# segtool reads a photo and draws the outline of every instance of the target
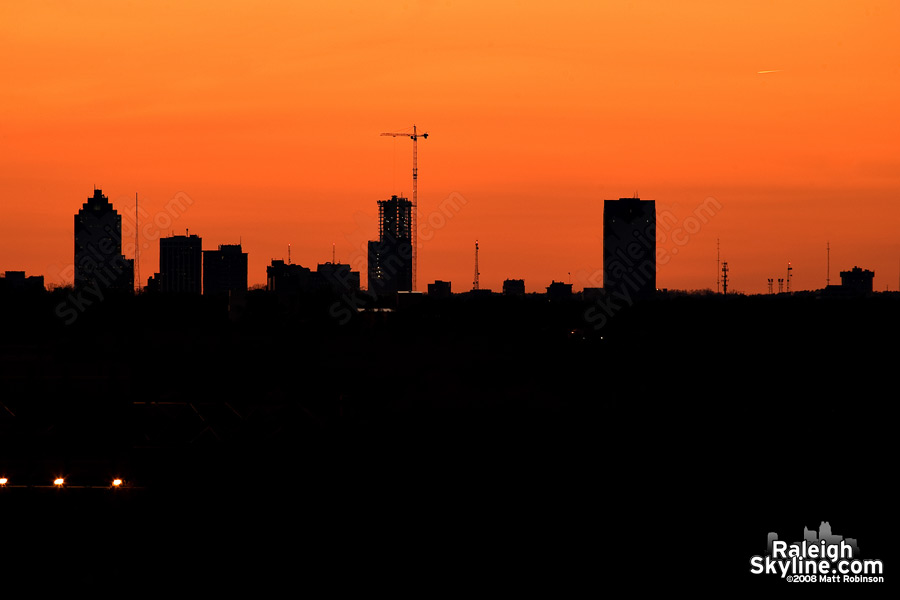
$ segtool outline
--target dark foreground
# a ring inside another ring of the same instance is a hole
[[[110,298],[66,326],[52,312],[58,298],[5,299],[0,357],[0,470],[10,483],[0,494],[6,527],[7,579],[79,589],[191,586],[190,590],[311,590],[492,593],[531,591],[562,598],[580,590],[704,589],[796,592],[775,575],[749,575],[750,557],[765,554],[768,531],[791,543],[826,520],[838,534],[856,538],[865,557],[883,559],[888,586],[897,564],[889,553],[895,509],[895,376],[900,298],[823,299],[814,297],[668,297],[618,310],[599,331],[586,315],[591,303],[540,299],[470,298],[425,302],[394,313],[362,313],[343,325],[325,307],[288,307],[257,293],[236,319],[201,299]],[[847,593],[888,590],[856,583]],[[67,478],[62,490],[49,485],[57,475]],[[113,476],[125,479],[122,489],[109,488]]]

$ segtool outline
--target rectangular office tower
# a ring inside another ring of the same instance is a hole
[[[656,223],[655,200],[643,200],[636,197],[604,201],[603,269],[604,287],[607,293],[617,292],[634,296],[650,296],[656,291]]]
[[[223,244],[218,246],[218,250],[203,251],[203,295],[208,296],[229,296],[234,297],[246,293],[248,288],[248,254],[242,251],[242,244]]]
[[[391,199],[378,201],[379,213],[379,240],[368,242],[368,288],[371,293],[395,293],[399,291],[412,291],[413,267],[412,224],[412,204],[408,199],[394,195]]]
[[[196,235],[176,235],[166,238],[160,238],[159,274],[158,289],[164,293],[181,293],[200,294],[202,281],[202,239]]]

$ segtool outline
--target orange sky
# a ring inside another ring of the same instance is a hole
[[[381,131],[403,131],[415,124],[431,135],[419,144],[419,223],[453,193],[465,199],[459,211],[421,244],[418,289],[436,279],[451,280],[455,292],[471,288],[475,239],[480,243],[481,286],[499,290],[505,277],[524,278],[528,292],[571,277],[576,289],[602,282],[602,199],[640,194],[682,222],[710,196],[722,207],[682,244],[663,243],[670,260],[659,268],[659,287],[695,289],[716,286],[716,238],[730,267],[731,290],[765,292],[767,277],[783,277],[791,260],[794,289],[817,289],[826,283],[826,242],[831,241],[831,282],[839,281],[838,271],[857,265],[874,270],[876,290],[900,285],[900,37],[900,4],[884,1],[478,2],[133,2],[91,1],[4,3],[0,9],[0,188],[0,268],[45,275],[48,285],[72,282],[73,215],[97,185],[126,217],[128,239],[135,191],[150,216],[159,215],[178,193],[192,200],[168,230],[201,234],[205,249],[241,240],[250,258],[250,284],[265,283],[265,264],[292,251],[293,261],[312,267],[336,254],[365,273],[365,241],[376,236],[376,200],[411,191],[411,141],[378,136]],[[158,230],[150,230],[140,264],[143,280],[158,269]]]

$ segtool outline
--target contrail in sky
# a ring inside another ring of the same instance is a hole
[[[778,69],[776,70],[765,70],[757,71],[757,74],[765,74],[781,72],[784,70]]]

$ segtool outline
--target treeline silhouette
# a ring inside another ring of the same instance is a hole
[[[191,577],[191,552],[177,541],[198,543],[209,571],[223,577],[233,544],[269,544],[288,532],[294,544],[288,556],[266,550],[239,558],[258,568],[307,561],[326,570],[344,565],[386,578],[487,574],[511,584],[561,586],[592,578],[595,569],[625,577],[647,572],[637,557],[667,527],[685,532],[671,541],[697,553],[722,540],[722,529],[742,524],[728,553],[708,556],[707,576],[744,581],[749,558],[787,516],[814,521],[813,513],[870,527],[888,515],[889,442],[893,433],[893,354],[884,350],[900,326],[900,298],[889,293],[857,298],[824,298],[814,293],[772,296],[668,294],[612,309],[602,329],[585,317],[600,306],[589,300],[489,295],[368,301],[369,311],[335,297],[284,299],[263,290],[251,290],[238,307],[199,296],[156,295],[110,296],[85,308],[70,326],[56,312],[71,290],[0,297],[2,403],[1,466],[12,483],[62,472],[72,484],[118,473],[133,487],[87,500],[41,491],[3,489],[4,501],[78,518],[83,524],[121,522],[142,536],[169,531],[162,543],[177,572]],[[139,551],[141,561],[156,556],[156,544]],[[808,493],[823,480],[827,493]]]

